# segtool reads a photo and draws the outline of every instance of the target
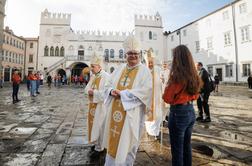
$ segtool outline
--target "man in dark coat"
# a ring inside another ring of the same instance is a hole
[[[252,89],[252,76],[251,73],[247,80],[248,81],[248,85],[249,89]]]
[[[209,76],[209,73],[205,70],[207,69],[203,68],[203,64],[200,62],[198,62],[197,65],[197,69],[199,72],[199,74],[203,82],[203,86],[200,92],[200,96],[197,101],[198,111],[199,109],[199,115],[196,119],[196,121],[207,122],[211,122],[210,113],[209,108],[208,101],[210,94]],[[203,110],[205,114],[205,119],[203,119]]]
[[[219,77],[217,73],[214,77],[214,81],[215,87],[214,92],[218,92],[219,78]]]
[[[52,78],[50,74],[48,72],[47,75],[47,80],[48,88],[51,89]]]

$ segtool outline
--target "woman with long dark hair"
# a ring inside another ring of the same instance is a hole
[[[168,124],[170,139],[172,158],[172,166],[181,166],[185,165],[188,166],[192,165],[191,139],[192,130],[195,120],[195,115],[193,106],[192,101],[197,99],[199,96],[199,92],[202,85],[202,82],[198,74],[191,54],[188,48],[183,45],[178,45],[173,51],[173,57],[172,66],[170,72],[170,76],[166,87],[163,96],[164,101],[170,104],[170,110]]]

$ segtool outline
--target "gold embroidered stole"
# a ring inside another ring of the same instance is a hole
[[[116,157],[118,147],[122,130],[123,128],[126,115],[126,111],[124,111],[122,103],[120,98],[116,98],[113,100],[112,107],[110,126],[109,139],[108,150],[108,154],[114,158]],[[118,90],[132,89],[133,84],[137,73],[138,71],[138,67],[136,67],[132,69],[127,69],[127,67],[126,67],[121,75],[121,76],[118,82],[117,87]]]
[[[90,103],[89,104],[88,120],[88,139],[90,143],[91,139],[91,133],[93,125],[94,115],[95,117],[95,112],[97,105],[97,103],[93,103],[92,100],[93,102],[93,96],[89,96]],[[101,81],[101,76],[96,76],[98,77],[95,77],[91,85],[91,87],[94,91],[95,89],[97,90],[99,89],[100,79]]]
[[[145,121],[154,121],[155,117],[155,102],[154,104],[155,100],[154,91],[155,93],[154,89],[155,91],[154,87],[155,88],[154,84],[155,80],[155,76],[154,67],[152,71],[151,70],[152,76],[152,100],[151,111],[150,109],[147,115],[147,120]]]

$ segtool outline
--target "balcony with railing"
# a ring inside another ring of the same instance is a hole
[[[114,63],[125,63],[126,61],[125,57],[123,56],[118,55],[116,56],[111,56],[113,57],[106,55],[102,56],[104,57],[104,61],[108,63],[111,63],[109,62]]]
[[[91,57],[91,55],[83,55],[85,56],[79,55],[80,56],[76,55],[66,55],[65,57],[67,61],[90,61]]]
[[[90,61],[92,56],[93,55],[83,55],[85,56],[81,55],[66,55],[65,57],[66,61]],[[125,63],[126,61],[126,59],[125,58],[121,58],[118,56],[113,57],[115,58],[108,57],[110,58],[106,58],[104,55],[103,57],[105,62],[110,63]]]
[[[104,58],[104,61],[108,63],[125,63],[126,61],[126,59],[118,58],[110,58],[108,59]]]

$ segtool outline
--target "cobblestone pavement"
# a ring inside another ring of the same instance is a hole
[[[0,165],[26,166],[35,165],[39,166],[72,165],[103,165],[104,160],[104,156],[97,160],[92,160],[87,156],[90,148],[87,144],[87,109],[86,98],[83,94],[83,88],[73,86],[69,87],[53,88],[49,91],[47,87],[40,87],[41,94],[36,97],[30,97],[23,84],[20,89],[20,96],[21,102],[12,105],[11,96],[11,87],[6,87],[0,90]],[[252,92],[243,87],[220,86],[220,92],[212,95],[209,100],[212,117],[212,122],[207,124],[199,123],[195,124],[192,140],[193,152],[193,165],[211,165],[215,166],[224,165],[252,165]],[[168,131],[166,127],[162,127],[163,134],[162,141],[157,141],[150,137],[144,134],[137,156],[135,165],[171,165],[171,158]]]

